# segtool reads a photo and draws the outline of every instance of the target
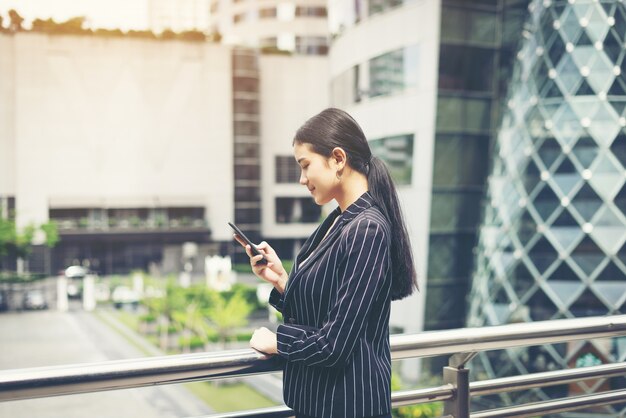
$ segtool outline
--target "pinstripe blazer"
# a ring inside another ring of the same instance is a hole
[[[389,249],[391,241],[389,222],[376,205],[371,195],[367,191],[341,214],[340,208],[335,209],[307,240],[296,259],[283,294],[274,289],[270,296],[270,303],[282,312],[285,323],[278,326],[277,335],[278,354],[284,362],[283,381],[285,403],[297,413],[320,418],[333,417],[370,417],[389,413],[391,406],[391,361],[389,339],[389,329],[391,274]],[[324,239],[326,233],[337,217],[337,222]]]

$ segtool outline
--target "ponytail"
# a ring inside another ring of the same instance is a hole
[[[389,171],[384,162],[375,156],[371,156],[368,166],[367,175],[370,193],[390,223],[392,236],[390,253],[392,261],[392,281],[391,296],[392,300],[402,299],[412,294],[414,290],[419,289],[417,282],[415,267],[408,233],[401,210],[396,188]]]
[[[334,108],[329,108],[310,118],[297,132],[294,139],[294,143],[309,143],[315,152],[326,157],[331,155],[332,151],[335,147],[340,147],[345,150],[348,157],[348,164],[357,171],[367,176],[370,193],[390,224],[392,237],[390,252],[392,271],[391,298],[395,300],[404,298],[412,294],[418,288],[415,267],[408,233],[401,210],[396,189],[390,174],[384,162],[378,158],[372,155],[368,142],[358,123],[345,111]]]

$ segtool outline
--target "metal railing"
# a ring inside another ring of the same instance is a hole
[[[444,368],[444,385],[437,387],[397,392],[392,393],[393,407],[444,400],[444,416],[462,418],[527,417],[617,403],[626,403],[626,390],[615,390],[470,413],[469,404],[471,396],[481,396],[568,383],[588,379],[626,375],[626,363],[619,363],[539,373],[473,382],[469,383],[469,370],[465,368],[466,363],[480,351],[583,340],[626,336],[626,315],[581,318],[429,332],[416,334],[391,336],[392,360],[419,357],[451,355],[448,366]],[[209,353],[187,354],[116,361],[0,371],[0,401],[8,401],[101,391],[236,377],[280,371],[276,356],[268,356],[251,349]],[[241,417],[288,417],[294,414],[286,405],[248,411],[210,415],[214,418]]]

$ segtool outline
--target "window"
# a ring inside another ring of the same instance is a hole
[[[296,8],[295,15],[302,17],[304,16],[309,17],[327,17],[327,11],[325,7],[305,6],[297,6]]]
[[[260,209],[256,208],[235,208],[235,217],[239,223],[248,224],[253,224],[261,222],[261,213]]]
[[[235,157],[242,158],[259,158],[259,144],[251,143],[237,143],[234,147]]]
[[[261,200],[260,187],[241,187],[237,186],[239,187],[235,187],[235,200],[238,202],[257,202]]]
[[[276,179],[276,183],[298,183],[300,175],[300,168],[296,161],[294,160],[293,156],[276,156],[275,159]]]
[[[276,206],[276,222],[281,224],[288,223],[314,223],[318,222],[321,215],[321,207],[316,204],[312,198],[290,198],[280,197],[275,200]]]
[[[311,55],[326,55],[328,52],[328,48],[327,41],[326,37],[317,37],[311,36],[305,37],[297,36],[295,39],[295,51],[300,54]]]
[[[249,77],[235,77],[233,81],[234,85],[234,92],[250,92],[254,93],[258,92],[259,82],[257,78]]]
[[[475,243],[475,233],[464,233],[461,232],[452,234],[430,234],[429,244],[428,277],[441,278],[463,278],[470,274],[473,263],[472,249]],[[451,282],[451,288],[458,282]]]
[[[433,175],[433,187],[482,186],[487,175],[488,164],[476,164],[477,161],[484,161],[488,155],[489,141],[489,136],[455,135],[437,135],[435,145]]]
[[[441,14],[441,37],[443,43],[449,42],[466,44],[470,43],[494,46],[496,42],[496,32],[497,16],[495,11],[491,12],[472,10],[450,7],[446,7],[446,12]]]
[[[369,77],[370,81],[369,96],[372,97],[388,95],[404,91],[405,89],[417,86],[418,76],[418,48],[416,44],[405,48],[389,52],[374,58],[369,61]]]
[[[437,104],[437,131],[462,131],[489,132],[491,124],[491,103],[489,99],[475,98],[453,97],[439,96]]]
[[[247,135],[254,136],[259,135],[259,126],[258,122],[252,121],[234,121],[234,133],[237,135]]]
[[[402,0],[369,0],[369,16],[389,10],[402,5]]]
[[[406,134],[397,136],[375,139],[368,141],[373,154],[385,162],[391,174],[394,181],[397,185],[410,185],[412,177],[413,149],[414,134]]]
[[[277,9],[275,8],[262,8],[259,10],[259,14],[260,18],[275,18],[277,15]]]
[[[470,191],[456,192],[442,191],[435,191],[432,193],[431,212],[431,221],[430,225],[431,231],[442,232],[453,232],[459,229],[473,229],[478,223],[480,215],[482,191]]]
[[[479,91],[492,92],[495,80],[493,76],[495,50],[476,47],[471,47],[464,45],[441,45],[440,49],[439,70],[439,77],[438,84],[440,90],[452,90]]]
[[[234,99],[233,113],[237,114],[259,115],[259,104],[257,100],[251,99],[238,99]]]
[[[260,179],[260,169],[258,165],[236,164],[235,167],[235,180],[256,180]]]

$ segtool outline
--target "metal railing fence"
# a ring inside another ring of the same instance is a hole
[[[581,395],[470,413],[470,397],[524,390],[584,380],[626,375],[626,362],[579,368],[561,370],[473,382],[469,382],[469,370],[464,366],[480,351],[505,349],[516,347],[626,336],[626,315],[568,319],[485,327],[395,335],[391,336],[392,360],[420,357],[450,355],[449,365],[443,369],[444,381],[443,386],[396,392],[392,394],[393,407],[437,401],[444,401],[444,416],[459,418],[527,417],[617,403],[626,403],[626,389],[601,392],[588,395]],[[251,349],[211,352],[81,364],[0,371],[0,402],[73,394],[245,376],[280,371],[280,365],[276,357],[268,356]],[[294,413],[286,406],[212,415],[213,418],[240,417],[289,417]]]

